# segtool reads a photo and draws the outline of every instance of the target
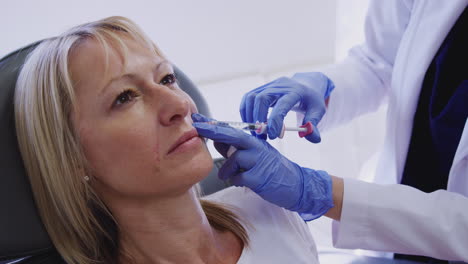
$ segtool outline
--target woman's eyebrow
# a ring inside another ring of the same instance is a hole
[[[112,83],[119,81],[123,79],[130,79],[134,78],[135,75],[131,73],[127,73],[122,75],[114,77],[102,88],[98,95],[100,96],[105,93],[106,90],[110,87]]]
[[[164,60],[157,64],[156,69],[156,71],[159,71],[159,69],[162,65],[167,64],[171,65],[171,64],[168,60],[164,59]]]
[[[120,75],[112,78],[109,81],[99,93],[99,96],[105,93],[105,92],[111,84],[117,81],[119,81],[123,79],[133,79],[135,76],[135,74],[131,73],[125,73],[127,74]],[[168,60],[164,60],[162,61],[156,65],[155,70],[155,71],[159,71],[162,65],[167,64],[171,65]]]

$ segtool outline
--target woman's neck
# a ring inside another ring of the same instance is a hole
[[[212,228],[195,194],[192,189],[181,195],[163,199],[159,198],[152,201],[135,201],[119,202],[119,208],[112,208],[114,216],[118,222],[121,233],[120,250],[127,253],[138,263],[236,263],[242,249],[242,244],[236,236],[229,232],[220,232]]]

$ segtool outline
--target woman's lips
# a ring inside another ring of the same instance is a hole
[[[167,154],[171,154],[175,152],[179,152],[197,145],[201,142],[201,138],[199,137],[197,132],[196,129],[192,129],[182,134],[182,135],[170,148]]]

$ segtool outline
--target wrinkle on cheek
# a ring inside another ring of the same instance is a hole
[[[153,154],[155,162],[158,163],[161,161],[159,149],[159,142],[157,142],[154,147],[154,152]]]

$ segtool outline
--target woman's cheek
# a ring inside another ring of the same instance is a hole
[[[161,160],[159,146],[160,146],[159,142],[157,142],[154,144],[153,155],[155,163],[159,163]]]

